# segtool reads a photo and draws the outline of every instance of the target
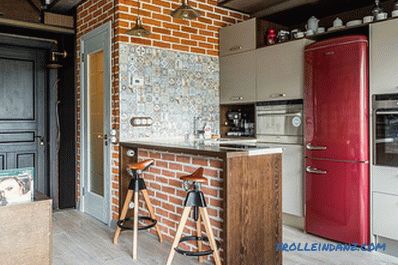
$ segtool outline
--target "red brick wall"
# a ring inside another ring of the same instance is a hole
[[[180,220],[183,209],[183,205],[187,192],[183,189],[183,184],[179,177],[190,174],[200,167],[204,168],[204,175],[208,180],[208,184],[202,185],[201,189],[205,196],[209,214],[216,240],[222,243],[223,209],[223,160],[212,157],[201,157],[184,154],[177,154],[144,149],[139,149],[138,156],[138,160],[155,159],[155,164],[149,168],[148,172],[143,174],[151,200],[153,204],[160,226],[164,238],[169,241],[173,240]],[[184,235],[196,235],[196,228],[194,220],[190,217],[184,231]],[[141,207],[141,211],[145,212],[145,207]],[[152,228],[152,233],[156,232]],[[201,230],[204,231],[204,225]],[[149,215],[146,211],[145,215]]]
[[[203,15],[196,20],[189,20],[175,19],[169,15],[172,10],[176,8],[181,4],[181,0],[141,0],[142,7],[140,12],[144,25],[147,29],[151,30],[152,34],[146,38],[142,38],[130,37],[124,33],[135,24],[136,15],[138,6],[137,1],[129,0],[118,0],[116,18],[118,40],[163,48],[196,53],[218,56],[219,46],[219,28],[236,23],[249,17],[241,13],[218,7],[217,6],[217,0],[193,0],[189,1],[190,5],[198,10]]]
[[[110,20],[114,22],[114,32],[112,50],[112,128],[119,129],[119,43],[126,42],[134,44],[145,45],[174,50],[218,56],[219,46],[219,29],[224,26],[239,22],[249,17],[241,13],[217,7],[217,0],[191,0],[190,4],[201,12],[202,16],[198,20],[190,21],[172,18],[169,13],[180,4],[181,0],[141,0],[142,8],[141,13],[145,27],[151,30],[153,34],[146,38],[137,38],[128,36],[124,33],[134,25],[137,13],[137,0],[86,0],[77,7],[77,46],[76,71],[77,135],[76,139],[77,155],[77,200],[80,196],[80,79],[80,70],[79,66],[80,58],[80,37],[95,28]],[[117,220],[119,209],[119,195],[118,168],[119,146],[112,146],[112,218]]]

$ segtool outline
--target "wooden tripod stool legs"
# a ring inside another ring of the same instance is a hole
[[[119,219],[121,220],[125,219],[129,208],[129,205],[133,196],[133,190],[128,190],[125,201],[123,205],[122,211]],[[120,235],[121,229],[119,226],[116,226],[116,229],[114,234],[113,243],[116,244],[118,243],[118,239]]]
[[[138,200],[139,196],[138,192],[135,192],[134,195],[134,208],[133,233],[133,260],[137,260],[137,256],[138,248],[137,244],[138,232],[138,216],[139,202]]]
[[[216,265],[221,265],[221,261],[219,253],[215,239],[214,234],[212,230],[210,221],[207,210],[206,208],[199,208],[200,213],[198,222],[197,223],[197,236],[201,236],[201,230],[200,225],[201,227],[200,217],[202,217],[206,232],[209,242],[211,250],[213,250],[213,254],[214,260]],[[171,265],[176,251],[175,250],[179,243],[186,223],[189,216],[190,210],[191,212],[192,207],[185,207],[182,215],[180,223],[178,227],[174,241],[166,264]],[[202,247],[202,244],[199,240],[198,245],[200,251]],[[204,259],[199,259],[201,263]]]
[[[167,263],[165,264],[170,265],[171,265],[173,259],[175,254],[175,249],[178,245],[180,240],[186,223],[190,212],[192,207],[185,207],[182,215],[180,223],[178,227],[174,241],[172,245],[172,247],[168,257]]]
[[[201,219],[200,213],[199,211],[198,219],[196,223],[196,227],[197,237],[201,237],[202,233],[201,226],[202,228]],[[202,241],[200,240],[198,240],[198,250],[199,252],[202,251]],[[199,263],[202,263],[204,261],[204,257],[203,256],[199,256]]]
[[[152,204],[149,198],[149,196],[147,190],[142,190],[142,193],[148,210],[150,214],[151,218],[157,220]],[[163,241],[159,224],[157,222],[156,227],[156,229],[160,243],[161,242]]]
[[[213,230],[212,230],[210,221],[207,210],[206,208],[199,208],[200,214],[202,217],[203,221],[206,231],[206,233],[209,239],[210,248],[214,251],[213,254],[214,260],[216,265],[221,265],[221,261],[219,253],[216,242],[214,236]]]
[[[126,197],[119,220],[123,220],[126,218],[129,207],[130,202],[131,202],[134,194],[134,206],[133,227],[133,260],[137,260],[138,252],[138,224],[139,218],[138,214],[139,208],[139,192],[135,192],[130,188],[127,193]],[[157,220],[154,210],[149,197],[148,193],[146,189],[142,189],[141,191],[143,195],[146,205],[152,219]],[[121,227],[117,226],[114,234],[113,243],[117,244],[121,231]],[[159,224],[157,222],[155,226],[159,239],[159,241],[162,242],[162,237]],[[138,190],[138,187],[135,188]]]

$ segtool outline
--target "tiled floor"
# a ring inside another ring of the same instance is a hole
[[[60,265],[128,265],[132,264],[147,265],[164,265],[171,245],[167,243],[161,244],[158,243],[157,238],[146,233],[139,234],[139,258],[137,262],[134,262],[131,257],[132,243],[132,235],[129,231],[122,234],[118,245],[113,245],[112,240],[113,230],[94,219],[86,215],[74,210],[67,210],[54,213],[54,256],[53,265]],[[385,255],[379,253],[353,252],[292,252],[283,254],[283,265],[311,264],[324,265],[329,264],[340,265],[369,265],[398,264],[398,258]],[[284,227],[283,233],[284,241],[288,243],[295,242],[329,242],[327,241],[302,232],[296,229],[288,227]],[[198,264],[197,259],[193,259],[177,255],[172,265],[185,265]]]

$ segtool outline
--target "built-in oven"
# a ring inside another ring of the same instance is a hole
[[[256,103],[256,131],[257,139],[262,142],[273,143],[302,144],[303,142],[303,100],[290,100],[286,101],[277,101]]]
[[[383,95],[375,95],[373,98],[373,134],[374,132],[373,141],[373,160],[375,165],[383,166],[398,167],[398,94],[385,94]]]

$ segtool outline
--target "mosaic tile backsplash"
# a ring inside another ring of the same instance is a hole
[[[125,140],[149,137],[157,138],[180,137],[193,132],[193,118],[199,116],[205,121],[207,120],[214,130],[218,130],[219,124],[219,58],[201,55],[129,44],[120,44],[120,120],[120,140]],[[133,127],[130,123],[131,117],[150,117],[154,120],[152,126],[146,127]]]

